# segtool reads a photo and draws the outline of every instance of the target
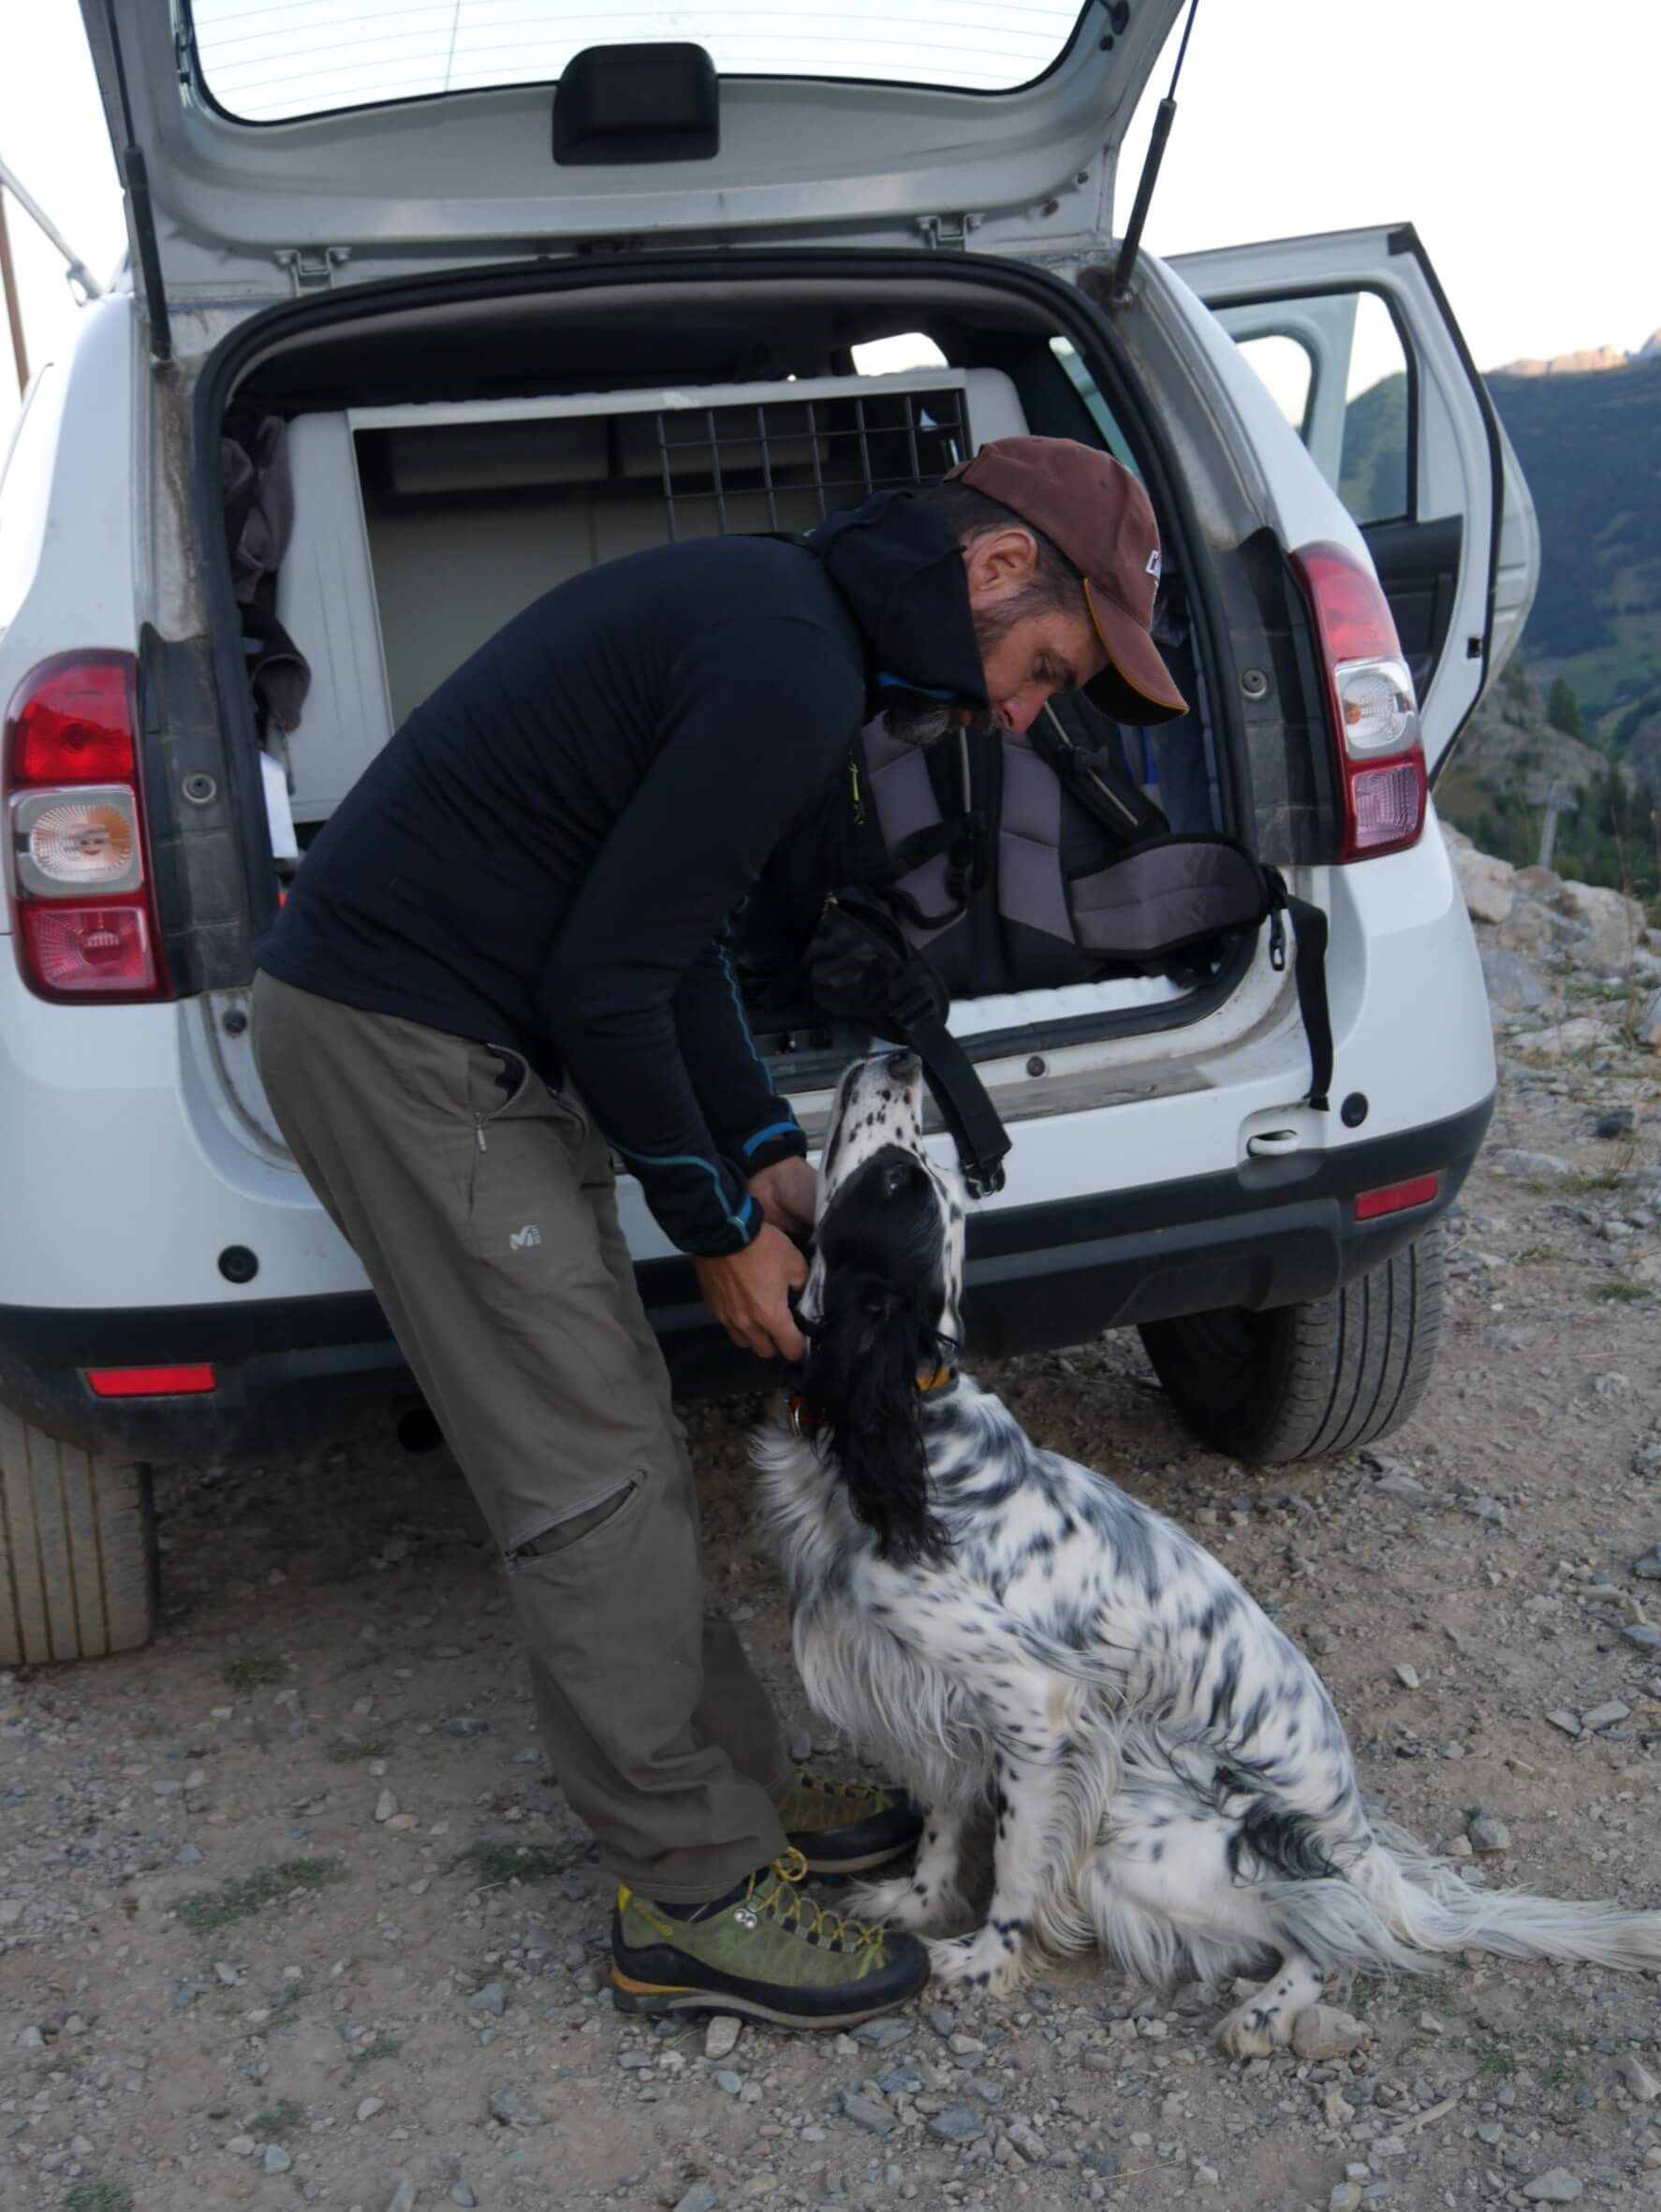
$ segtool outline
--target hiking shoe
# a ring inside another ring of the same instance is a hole
[[[904,1791],[882,1785],[822,1779],[803,1770],[777,1808],[788,1844],[802,1854],[809,1873],[819,1875],[850,1875],[866,1872],[904,1854],[915,1846],[922,1827],[922,1812]]]
[[[918,1938],[831,1914],[804,1895],[801,1886],[807,1870],[801,1853],[791,1850],[712,1905],[685,1908],[686,1917],[620,1889],[612,1930],[612,1984],[616,2009],[636,2014],[719,2011],[795,2028],[845,2028],[890,2011],[915,1995],[929,1981],[929,1956]]]

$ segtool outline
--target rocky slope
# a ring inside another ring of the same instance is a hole
[[[1538,867],[1520,869],[1478,851],[1463,832],[1443,823],[1442,833],[1474,922],[1492,1004],[1506,1034],[1525,1038],[1534,1056],[1557,1059],[1595,1048],[1611,1028],[1633,1045],[1661,1049],[1661,932],[1648,927],[1644,908],[1617,891],[1582,885]]]

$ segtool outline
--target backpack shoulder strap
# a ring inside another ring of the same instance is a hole
[[[1278,871],[1268,867],[1263,872],[1275,903],[1271,912],[1271,960],[1278,969],[1284,969],[1286,955],[1280,918],[1282,910],[1290,916],[1294,932],[1294,984],[1311,1056],[1311,1087],[1307,1102],[1314,1111],[1328,1112],[1334,1061],[1334,1046],[1326,980],[1329,920],[1323,909],[1290,893]]]
[[[948,815],[942,805],[927,750],[891,736],[878,722],[868,726],[861,736],[868,784],[877,828],[886,851],[888,872],[880,885],[881,895],[897,913],[909,943],[919,948],[961,918],[984,871],[989,827],[985,814],[972,806],[968,749],[953,750],[954,762],[961,759],[962,807]]]
[[[1079,804],[1121,842],[1135,842],[1169,832],[1171,825],[1162,810],[1111,763],[1104,751],[1082,748],[1069,736],[1051,705],[1047,703],[1026,734],[1028,741]]]
[[[954,1141],[967,1189],[973,1197],[988,1195],[1002,1188],[1009,1137],[969,1058],[947,1026],[948,1001],[943,982],[923,955],[912,951],[890,916],[866,901],[845,894],[828,900],[808,960],[816,1003],[832,1017],[855,1021],[875,1033],[912,1046],[920,1056],[931,1091]]]

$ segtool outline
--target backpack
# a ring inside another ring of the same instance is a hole
[[[1281,875],[1227,835],[1173,833],[1165,813],[1102,745],[1091,743],[1083,710],[1070,704],[1061,713],[1048,706],[1028,733],[966,732],[925,748],[894,738],[880,721],[862,731],[850,771],[855,830],[836,857],[852,879],[825,898],[801,965],[813,1003],[824,1014],[917,1049],[975,1197],[1000,1190],[1009,1139],[968,1057],[946,1026],[951,997],[1059,986],[1116,974],[1156,973],[1198,979],[1213,972],[1242,934],[1269,926],[1271,962],[1285,968],[1288,917],[1295,943],[1294,980],[1312,1060],[1308,1104],[1327,1111],[1333,1047],[1325,986],[1327,916],[1289,892]]]

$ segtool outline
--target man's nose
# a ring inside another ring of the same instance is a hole
[[[1024,689],[1001,702],[998,710],[1005,728],[1015,734],[1023,733],[1036,720],[1048,693],[1032,689]]]

